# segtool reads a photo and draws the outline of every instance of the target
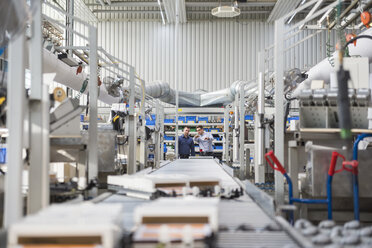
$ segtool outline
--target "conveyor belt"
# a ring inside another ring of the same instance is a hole
[[[227,247],[231,248],[236,247],[283,247],[286,245],[292,245],[289,247],[297,247],[291,237],[278,226],[275,221],[268,216],[247,194],[234,199],[221,199],[219,206],[219,222],[220,230],[218,234],[217,243],[217,247]],[[183,174],[192,177],[214,177],[220,179],[222,187],[239,188],[240,186],[215,160],[199,159],[191,159],[189,160],[177,160],[149,173],[152,174]],[[136,199],[117,194],[106,199],[104,202],[110,202],[121,203],[124,205],[125,213],[123,224],[126,230],[130,231],[133,227],[133,212],[136,207],[148,201]]]
[[[155,175],[164,174],[162,175],[171,174],[181,174],[186,175],[192,177],[210,177],[219,178],[221,181],[221,186],[225,188],[238,188],[240,187],[234,179],[224,171],[220,165],[216,161],[212,159],[180,159],[164,166],[159,169],[152,172],[151,174],[157,174]]]

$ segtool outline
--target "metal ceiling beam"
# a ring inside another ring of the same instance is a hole
[[[158,5],[158,3],[156,2],[134,2],[136,1],[130,2],[115,2],[111,1],[111,5],[104,5],[104,7],[157,7]],[[85,4],[88,6],[102,6],[99,4],[94,3],[92,4]]]
[[[293,10],[297,7],[301,0],[294,0],[290,1],[286,0],[278,0],[275,5],[270,14],[267,20],[267,22],[271,22],[283,16],[289,12]]]
[[[158,11],[154,11],[150,10],[146,11],[134,10],[108,10],[96,9],[92,11],[94,12],[92,13],[116,13],[135,14],[160,14],[160,12]],[[249,10],[245,11],[241,11],[241,14],[266,14],[270,12],[271,11],[265,10],[255,10],[247,11]],[[200,10],[196,10],[194,11],[187,11],[187,14],[205,14],[212,13],[208,10],[204,10],[198,11]]]
[[[163,0],[163,3],[165,10],[168,22],[170,23],[174,23],[176,20],[176,10],[177,6],[175,0]],[[185,0],[179,0],[178,11],[179,15],[179,19],[180,23],[186,23],[187,21],[186,9]]]
[[[217,2],[186,2],[186,7],[216,7],[222,5],[226,5],[230,6],[232,2],[233,1],[227,2],[221,2],[215,1]],[[241,7],[269,7],[274,6],[276,2],[274,1],[270,2],[254,2],[238,3],[238,6]]]
[[[111,1],[111,5],[109,5],[105,4],[104,7],[157,7],[158,5],[156,1],[152,2],[137,2],[133,1],[129,2],[125,2]],[[244,7],[270,7],[274,6],[276,2],[274,1],[270,1],[272,2],[253,2],[239,3],[239,7],[243,8]],[[216,2],[185,2],[185,6],[188,7],[215,7],[220,5],[220,4],[217,0]],[[92,4],[85,4],[88,6],[101,6],[101,4],[94,3]],[[231,2],[221,2],[221,6],[222,5],[231,5]]]

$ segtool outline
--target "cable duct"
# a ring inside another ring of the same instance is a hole
[[[332,67],[329,62],[327,57],[326,58],[313,67],[307,72],[308,78],[301,83],[292,94],[292,97],[298,97],[303,89],[310,89],[311,83],[314,80],[324,80],[325,83],[328,84],[330,83],[330,76],[331,72],[335,72],[336,68]],[[372,50],[371,41],[368,39],[359,39],[354,47],[353,43],[348,46],[350,56],[357,56],[368,57],[370,64],[372,61]],[[368,29],[359,35],[372,35],[372,29]],[[338,52],[336,51],[332,55],[335,60],[338,58]]]

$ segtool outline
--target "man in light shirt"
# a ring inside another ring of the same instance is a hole
[[[202,127],[201,125],[196,127],[198,134],[194,137],[194,141],[198,143],[199,145],[200,151],[200,155],[203,156],[214,156],[213,149],[213,139],[214,139],[211,133],[209,133],[205,132],[203,126]]]

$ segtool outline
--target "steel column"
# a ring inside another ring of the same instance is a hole
[[[255,117],[255,136],[255,152],[255,183],[265,183],[265,168],[264,155],[265,147],[264,136],[265,128],[263,123],[264,119],[265,112],[264,107],[265,109],[265,97],[264,66],[264,52],[259,52],[258,55],[258,94],[257,113]]]
[[[45,207],[49,204],[49,125],[49,102],[48,89],[43,82],[43,63],[42,34],[42,18],[41,1],[34,1],[32,6],[35,11],[31,28],[32,28],[32,35],[30,42],[29,58],[33,60],[28,63],[30,64],[31,80],[30,111],[30,156],[29,179],[28,205],[27,210],[29,214],[34,213]]]
[[[229,128],[229,114],[230,108],[228,104],[224,109],[224,137],[223,143],[224,147],[223,152],[223,158],[227,164],[228,163],[230,162],[229,155],[229,139],[230,135]]]
[[[128,123],[128,148],[129,146],[128,153],[128,174],[132,174],[136,172],[137,168],[136,167],[136,157],[137,159],[136,152],[137,141],[136,126],[136,117],[134,112],[135,96],[135,75],[134,68],[130,66],[129,72],[130,70],[130,82],[129,86],[130,90],[129,103],[129,115],[127,119]]]
[[[7,115],[7,125],[9,132],[9,136],[7,140],[8,146],[8,166],[8,170],[5,179],[4,228],[8,228],[12,224],[18,221],[22,218],[23,214],[22,183],[23,160],[22,156],[23,144],[24,120],[25,86],[25,36],[23,31],[17,38],[10,42],[9,47],[9,75],[8,82],[7,95],[8,100],[7,104],[8,108]]]
[[[284,20],[285,19],[281,18],[275,21],[275,43],[274,54],[275,84],[275,135],[274,139],[275,143],[275,154],[278,159],[282,163],[284,163],[284,102],[283,98],[284,90],[283,82],[284,60]],[[278,205],[282,205],[284,202],[284,179],[280,172],[275,171],[275,199]]]
[[[161,109],[159,100],[156,100],[157,105],[156,107],[156,111],[155,130],[155,159],[154,157],[155,167],[159,169],[161,157],[161,146],[160,142],[161,142],[160,134],[161,127],[160,129],[161,123],[160,115]]]
[[[238,134],[239,126],[239,116],[238,99],[238,95],[240,94],[236,94],[234,104],[234,120],[233,139],[233,163],[234,163],[238,162],[239,158],[239,138]]]
[[[164,137],[163,139],[164,131],[164,107],[161,105],[160,105],[160,101],[158,101],[158,106],[160,106],[160,116],[161,116],[160,127],[159,135],[161,147],[160,151],[161,157],[160,155],[159,160],[161,160],[165,159],[163,158],[164,150]],[[159,167],[160,165],[160,161],[159,162]]]
[[[178,35],[179,15],[179,7],[178,9],[179,4],[179,0],[176,0],[176,9],[175,14],[176,12],[175,31],[175,89],[176,93],[175,120],[176,124],[175,129],[176,127],[175,134],[175,150],[174,148],[175,154],[175,159],[178,159],[179,150],[178,149],[178,122],[179,99],[179,85],[178,57]]]
[[[245,150],[244,146],[245,142],[245,92],[244,88],[245,84],[241,84],[239,91],[239,114],[240,118],[239,131],[239,156],[240,170],[240,174],[241,178],[246,178],[247,176],[247,170],[245,160],[244,150]]]
[[[97,63],[97,29],[91,26],[89,29],[89,67],[90,71],[89,78],[89,127],[88,132],[89,136],[88,151],[88,181],[90,181],[98,178],[98,139],[97,132],[98,134],[97,119],[97,100],[98,96],[97,71],[98,66]]]
[[[146,167],[147,163],[147,157],[148,157],[146,145],[147,145],[146,136],[146,125],[145,106],[146,100],[144,96],[142,98],[143,102],[141,102],[141,110],[140,112],[142,123],[140,127],[141,140],[140,143],[140,155],[139,159],[140,165],[140,170],[144,169]],[[144,89],[145,87],[145,82],[142,81],[143,85]],[[142,93],[145,94],[145,92]]]

